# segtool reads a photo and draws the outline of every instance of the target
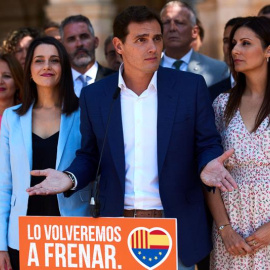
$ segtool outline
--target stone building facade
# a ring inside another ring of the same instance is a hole
[[[97,52],[97,58],[101,63],[105,64],[103,53],[103,43],[108,34],[112,33],[112,22],[115,15],[124,8],[130,5],[146,5],[158,11],[168,1],[164,0],[14,0],[10,1],[0,1],[0,41],[4,38],[9,31],[22,26],[42,27],[46,20],[51,20],[60,23],[62,19],[69,15],[82,14],[89,17],[94,26],[96,34],[100,38],[100,43]],[[268,0],[185,0],[195,7],[205,29],[205,40],[202,48],[202,52],[210,56],[217,58],[222,59],[221,41],[222,39],[223,27],[227,20],[233,17],[240,16],[256,15],[262,6],[269,4]]]

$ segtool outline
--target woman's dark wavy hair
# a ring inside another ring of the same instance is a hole
[[[6,62],[10,70],[12,78],[13,78],[15,84],[16,90],[14,96],[14,105],[21,103],[21,99],[23,90],[23,70],[21,65],[15,57],[14,55],[10,54],[0,54],[0,60]]]
[[[258,38],[260,39],[263,49],[266,49],[270,44],[270,19],[265,17],[247,17],[241,19],[233,28],[230,35],[229,47],[232,72],[236,82],[236,84],[230,91],[229,99],[224,113],[226,126],[228,126],[240,105],[241,99],[246,87],[246,75],[240,72],[236,72],[234,68],[234,64],[232,58],[232,50],[234,46],[233,40],[235,33],[239,28],[244,27],[248,28],[255,33]],[[255,125],[252,132],[256,131],[264,119],[269,116],[270,112],[270,62],[267,62],[267,83],[264,98],[260,109],[258,113],[255,121]]]
[[[78,99],[74,92],[72,75],[71,68],[68,55],[63,45],[59,41],[52,37],[47,36],[39,38],[33,40],[30,45],[28,50],[25,63],[24,78],[23,88],[24,88],[22,104],[16,111],[19,115],[24,115],[28,110],[32,104],[38,100],[38,96],[36,84],[31,77],[31,64],[33,59],[33,55],[36,47],[42,44],[46,44],[55,46],[58,52],[60,61],[61,69],[61,74],[58,87],[59,93],[59,101],[62,106],[62,113],[68,115],[78,109],[79,104]]]

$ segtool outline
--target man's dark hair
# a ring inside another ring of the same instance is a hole
[[[234,17],[236,18],[232,18],[228,21],[227,22],[225,25],[224,29],[228,28],[227,27],[236,25],[242,18],[243,20],[243,17]]]
[[[29,109],[32,104],[38,100],[38,95],[36,83],[33,80],[31,74],[31,65],[33,58],[34,52],[37,46],[44,44],[53,45],[57,50],[59,55],[59,59],[61,67],[61,74],[59,82],[57,89],[59,92],[59,100],[62,105],[62,113],[68,115],[77,110],[79,106],[78,99],[74,92],[72,75],[71,68],[68,55],[62,43],[52,37],[46,36],[45,37],[37,38],[32,41],[28,49],[25,64],[24,74],[23,93],[23,99],[22,106],[15,111],[20,115],[24,115]]]
[[[199,30],[198,33],[200,37],[201,41],[203,41],[205,33],[202,23],[199,19],[200,18],[196,18],[196,25],[197,25]]]
[[[258,16],[262,16],[266,14],[270,14],[270,5],[265,5],[267,6],[262,7],[258,13]]]
[[[127,35],[129,34],[128,32],[128,28],[129,24],[133,22],[136,23],[140,23],[147,22],[155,20],[158,22],[161,28],[161,32],[163,33],[163,27],[162,23],[158,14],[147,7],[145,6],[130,6],[118,15],[116,17],[114,21],[113,26],[114,37],[120,38],[119,39],[124,43]]]
[[[71,23],[75,23],[82,22],[86,24],[90,32],[93,36],[95,36],[94,29],[89,19],[86,17],[82,15],[74,15],[72,16],[66,17],[61,23],[59,28],[61,39],[63,39],[63,34],[64,30],[63,30],[65,26]]]
[[[60,27],[60,26],[57,22],[49,21],[45,23],[43,27],[43,31],[50,28],[55,28],[59,29]]]

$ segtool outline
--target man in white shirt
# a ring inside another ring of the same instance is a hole
[[[188,5],[179,1],[169,1],[163,8],[160,14],[164,29],[164,45],[165,51],[161,62],[161,66],[190,72],[202,75],[204,78],[208,87],[228,77],[228,67],[225,63],[196,52],[192,48],[192,44],[198,34],[198,27],[196,24],[196,15],[192,8]]]
[[[232,149],[223,154],[219,136],[216,130],[213,111],[208,96],[206,84],[201,76],[159,67],[161,52],[163,47],[162,26],[159,16],[144,6],[131,6],[118,15],[114,22],[114,37],[113,41],[116,51],[122,56],[123,62],[119,72],[83,89],[80,99],[82,145],[70,167],[64,173],[50,169],[32,172],[33,175],[45,175],[47,179],[40,184],[27,190],[30,195],[42,194],[44,195],[62,192],[72,189],[78,190],[95,179],[108,119],[110,119],[107,139],[101,161],[100,194],[100,216],[113,217],[160,217],[177,218],[178,238],[179,270],[194,269],[194,264],[208,253],[212,247],[206,216],[201,182],[199,176],[206,185],[219,187],[224,191],[232,191],[236,184],[222,164],[233,153]]]
[[[61,22],[60,29],[61,40],[67,51],[69,56],[72,68],[72,73],[75,93],[79,98],[82,88],[108,75],[113,73],[113,71],[100,65],[95,58],[95,50],[98,46],[100,40],[95,35],[93,27],[89,19],[82,15],[76,15],[74,16],[70,16],[66,18]]]

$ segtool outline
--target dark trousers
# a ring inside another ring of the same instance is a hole
[[[19,251],[15,249],[13,249],[9,247],[8,248],[8,252],[9,254],[12,267],[13,270],[18,270],[20,269],[19,264]]]
[[[198,270],[209,270],[210,268],[210,255],[207,256],[199,262],[198,261],[197,266]]]

